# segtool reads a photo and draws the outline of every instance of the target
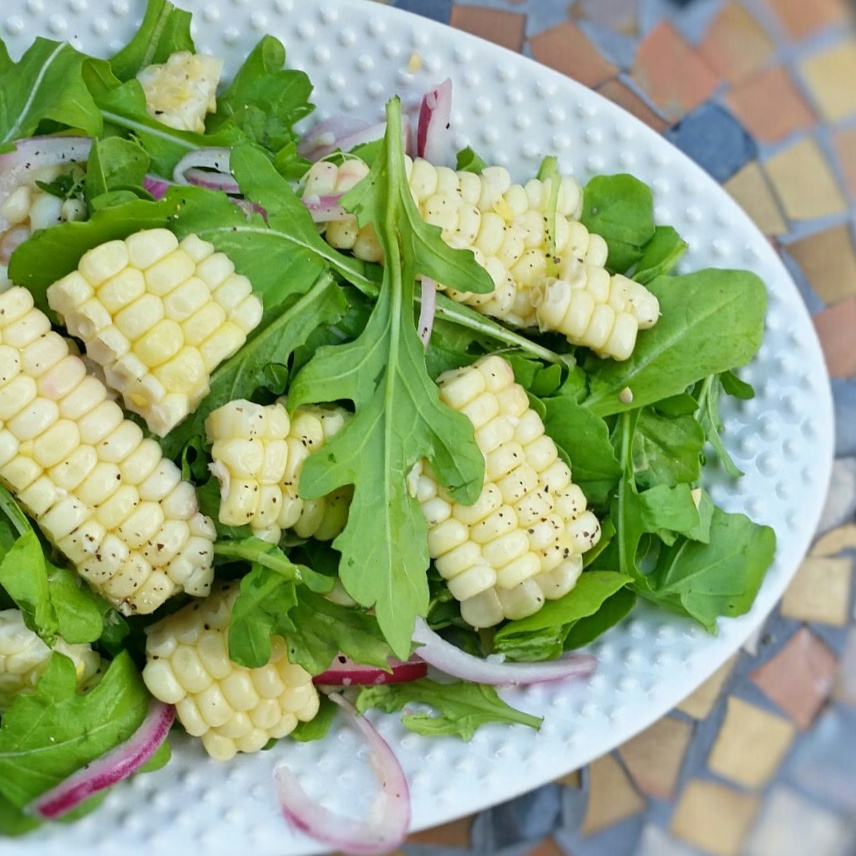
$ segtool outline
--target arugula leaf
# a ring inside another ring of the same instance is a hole
[[[401,719],[403,726],[416,733],[429,736],[444,735],[457,736],[466,741],[470,740],[481,725],[494,722],[520,724],[539,730],[542,719],[515,709],[502,700],[494,687],[462,681],[450,684],[439,683],[426,677],[412,682],[361,688],[355,705],[361,713],[373,707],[389,713],[402,710],[410,704],[423,704],[433,709],[436,713],[405,713]]]
[[[711,375],[702,382],[698,400],[698,408],[696,417],[706,439],[710,443],[727,473],[733,477],[739,477],[744,474],[735,464],[722,439],[724,424],[719,411],[720,394],[725,389],[721,379],[724,375]],[[744,393],[744,388],[733,385],[739,392]],[[734,377],[731,373],[727,373],[730,377]]]
[[[289,735],[289,739],[301,742],[308,742],[324,738],[329,732],[340,708],[322,693],[319,697],[319,710],[312,719],[304,722],[300,721]]]
[[[644,408],[639,415],[633,439],[632,458],[636,480],[640,487],[645,488],[661,485],[697,482],[701,476],[702,456],[706,433],[697,420],[691,416],[680,415],[669,418],[650,408]]]
[[[693,492],[687,484],[678,484],[672,485],[660,484],[637,493],[640,518],[643,531],[655,535],[666,544],[673,544],[678,534],[703,533],[699,511],[695,503]]]
[[[5,554],[0,562],[0,583],[16,603],[21,611],[27,627],[35,632],[49,645],[53,643],[58,630],[58,624],[50,595],[45,555],[34,529],[30,529],[23,533]]]
[[[85,182],[86,198],[90,201],[110,191],[137,188],[134,195],[141,195],[143,181],[148,171],[150,160],[147,154],[136,142],[119,137],[115,136],[104,139],[94,139],[87,163]]]
[[[651,239],[645,244],[641,257],[638,261],[632,278],[642,284],[646,284],[658,276],[668,273],[687,249],[687,244],[674,228],[670,226],[657,226]]]
[[[102,129],[101,115],[83,79],[82,67],[88,58],[68,44],[37,37],[17,64],[11,62],[6,52],[0,76],[0,151],[16,140],[35,135],[40,124],[48,119],[66,128],[76,129],[90,136],[98,135]]]
[[[585,616],[581,618],[570,627],[564,642],[564,650],[569,651],[588,645],[610,628],[617,624],[629,614],[635,605],[637,598],[635,591],[628,585],[605,599],[598,610],[590,616]]]
[[[471,172],[480,175],[484,169],[489,165],[472,147],[468,146],[456,153],[456,170]]]
[[[378,159],[368,177],[342,198],[342,204],[355,210],[360,223],[373,222],[386,259],[383,284],[366,327],[356,340],[341,345],[321,347],[293,380],[288,397],[290,410],[304,402],[353,401],[356,416],[304,465],[299,486],[302,497],[316,498],[348,484],[355,486],[347,524],[333,544],[342,554],[340,576],[345,589],[362,606],[375,608],[380,626],[398,658],[407,660],[415,616],[425,614],[428,606],[427,563],[427,524],[417,501],[407,489],[407,476],[419,459],[427,457],[439,479],[458,501],[473,503],[482,488],[484,463],[468,418],[444,406],[426,370],[424,349],[416,331],[413,307],[415,278],[418,272],[458,289],[465,281],[470,291],[491,290],[492,282],[470,253],[451,250],[443,243],[437,228],[426,225],[419,215],[407,185],[400,139],[401,118],[398,98],[388,102],[384,157]]]

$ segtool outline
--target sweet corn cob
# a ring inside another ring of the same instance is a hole
[[[237,584],[220,585],[206,600],[193,603],[147,628],[146,663],[142,675],[148,689],[158,700],[175,705],[178,718],[190,735],[200,737],[208,754],[218,760],[228,760],[238,752],[250,753],[260,750],[271,739],[284,737],[294,729],[298,722],[313,719],[319,707],[318,695],[308,671],[288,661],[286,642],[279,636],[272,637],[272,656],[264,667],[251,669],[238,665],[229,659],[227,638],[231,611],[238,592]]]
[[[170,55],[165,63],[147,66],[136,75],[143,89],[149,114],[164,124],[175,129],[203,133],[206,114],[216,110],[216,91],[223,65],[223,60],[209,55],[180,51]]]
[[[264,407],[245,400],[235,400],[213,411],[206,420],[206,431],[213,462],[210,469],[221,484],[220,522],[229,525],[249,525],[256,536],[272,542],[278,542],[284,529],[291,529],[301,538],[314,537],[320,540],[331,540],[344,528],[352,489],[342,489],[316,500],[304,500],[298,494],[298,483],[303,462],[307,456],[323,446],[350,418],[350,413],[336,406],[305,405],[298,407],[290,420],[283,400]]]
[[[0,611],[0,715],[8,708],[19,693],[31,691],[46,667],[52,652],[56,651],[72,660],[77,672],[78,685],[82,685],[98,673],[102,658],[87,644],[69,644],[59,637],[52,649],[34,632],[27,627],[20,610],[12,608]]]
[[[142,430],[125,416],[100,380],[88,374],[81,358],[70,353],[66,341],[50,327],[48,316],[35,308],[30,291],[16,286],[0,294],[0,480],[16,497],[54,545],[64,553],[88,583],[126,614],[151,612],[178,590],[204,596],[211,586],[214,528],[212,521],[199,513],[194,486],[182,481],[178,467],[162,456],[158,442],[143,437]]]
[[[426,464],[413,474],[412,488],[429,523],[428,551],[454,597],[461,602],[461,616],[474,627],[491,627],[504,619],[520,618],[538,611],[546,599],[557,599],[572,589],[582,570],[582,555],[599,541],[601,527],[580,488],[572,482],[570,469],[559,456],[555,442],[546,434],[538,413],[530,408],[525,390],[515,382],[511,366],[499,356],[488,356],[467,367],[439,375],[440,397],[448,406],[467,415],[474,426],[476,440],[486,460],[485,485],[475,505],[463,506],[449,499]]]
[[[167,229],[142,230],[123,240],[109,241],[83,254],[77,269],[50,286],[47,291],[49,306],[62,318],[70,333],[85,342],[87,355],[102,367],[108,385],[121,392],[126,409],[141,415],[152,432],[163,436],[195,409],[208,390],[211,370],[236,352],[262,318],[262,305],[246,277],[236,273],[230,259],[193,234],[180,241]]]

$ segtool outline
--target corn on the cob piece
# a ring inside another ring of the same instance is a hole
[[[266,666],[250,669],[230,661],[228,650],[228,630],[231,611],[238,593],[237,584],[225,584],[217,587],[207,599],[190,604],[147,628],[146,663],[142,675],[148,689],[158,700],[175,705],[178,718],[189,734],[200,738],[208,754],[218,760],[227,760],[239,752],[251,753],[260,750],[271,739],[284,737],[294,729],[298,722],[313,719],[319,707],[318,695],[308,672],[288,660],[286,642],[279,636],[272,637],[272,655]]]
[[[149,114],[164,124],[175,129],[203,133],[205,129],[204,121],[207,113],[216,111],[216,92],[223,66],[223,60],[204,54],[195,54],[188,51],[179,51],[170,55],[165,63],[149,65],[136,75],[143,89]]]
[[[38,635],[27,627],[20,609],[12,608],[0,611],[0,715],[8,708],[18,694],[31,691],[46,667],[52,652],[55,651],[71,659],[75,666],[79,686],[94,677],[100,669],[101,657],[87,644],[69,644],[59,637],[51,649]]]
[[[163,436],[195,409],[208,390],[211,371],[240,348],[261,319],[263,308],[248,279],[236,273],[230,259],[196,236],[190,234],[180,242],[169,230],[160,228],[140,231],[122,240],[109,241],[83,254],[77,269],[47,288],[48,302],[65,323],[70,333],[85,342],[87,355],[103,367],[107,384],[121,392],[126,409],[141,415],[153,433]]]
[[[87,373],[82,359],[70,353],[65,339],[51,329],[48,317],[34,306],[31,293],[18,285],[0,294],[0,482],[13,492],[50,541],[62,551],[90,585],[125,613],[149,613],[179,590],[202,596],[211,588],[214,529],[212,521],[199,512],[194,486],[182,480],[178,466],[163,457],[157,441],[144,438],[141,428],[126,418],[101,381]]]
[[[450,407],[465,414],[474,425],[476,441],[486,461],[485,484],[475,504],[467,507],[450,500],[426,464],[413,474],[412,488],[429,523],[429,552],[454,597],[461,602],[461,616],[474,627],[491,627],[506,618],[520,618],[538,611],[546,599],[557,599],[572,589],[582,569],[582,555],[599,541],[600,525],[580,488],[572,482],[570,469],[558,455],[556,444],[546,433],[538,413],[530,408],[525,390],[515,382],[511,366],[499,356],[488,356],[467,367],[439,375],[440,397]]]
[[[320,540],[331,540],[344,528],[352,489],[343,488],[317,500],[304,500],[298,494],[298,483],[303,462],[308,455],[324,446],[331,436],[340,430],[351,414],[338,406],[300,405],[290,420],[283,400],[264,406],[244,400],[234,400],[212,412],[206,420],[206,431],[213,462],[210,469],[221,484],[220,522],[229,525],[249,525],[257,537],[273,542],[279,541],[283,529],[291,529],[301,538],[314,537]]]

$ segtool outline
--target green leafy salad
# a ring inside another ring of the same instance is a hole
[[[652,190],[629,174],[597,176],[583,186],[579,223],[606,243],[606,272],[643,287],[656,299],[660,317],[639,335],[626,360],[601,356],[555,331],[509,325],[456,296],[490,294],[495,282],[471,250],[452,245],[421,215],[411,190],[402,130],[410,120],[395,97],[386,104],[385,125],[376,138],[324,156],[338,167],[359,158],[367,175],[329,203],[375,233],[383,263],[332,246],[303,192],[310,159],[298,128],[312,127],[312,84],[305,73],[287,68],[284,46],[265,35],[220,89],[201,130],[171,128],[152,112],[138,74],[180,52],[194,53],[189,14],[164,0],[149,0],[144,21],[129,43],[108,60],[41,37],[15,62],[0,42],[0,248],[11,288],[22,287],[64,336],[66,319],[50,305],[49,288],[75,271],[88,251],[146,230],[169,230],[179,241],[194,235],[227,256],[264,308],[242,346],[212,369],[202,401],[163,436],[154,435],[136,413],[127,413],[194,487],[200,511],[213,522],[213,587],[233,586],[227,652],[235,668],[262,669],[285,639],[288,659],[315,680],[339,661],[355,670],[340,682],[357,710],[403,711],[403,725],[421,734],[469,737],[485,722],[541,723],[503,701],[492,682],[396,672],[420,661],[417,628],[424,627],[475,660],[513,667],[570,658],[629,614],[639,598],[717,631],[718,620],[748,612],[775,553],[773,530],[716,506],[705,488],[704,466],[712,462],[736,480],[742,475],[726,451],[719,402],[726,396],[749,400],[754,392],[734,371],[750,362],[762,342],[766,286],[750,271],[713,269],[675,273],[686,244],[672,226],[655,223]],[[2,465],[0,469],[0,836],[24,834],[44,821],[32,803],[131,739],[151,713],[153,698],[142,678],[152,626],[197,600],[181,590],[152,612],[128,610],[84,580]],[[437,380],[496,354],[506,362],[600,525],[574,585],[529,614],[474,628],[432,556],[430,525],[412,485],[420,467],[434,479],[444,501],[471,508],[483,491],[487,463],[471,421],[440,398]],[[249,526],[221,522],[223,492],[206,427],[215,411],[237,400],[266,408],[284,400],[291,417],[299,407],[335,406],[346,412],[344,425],[319,453],[307,456],[299,478],[299,496],[308,503],[337,492],[348,497],[347,516],[333,539],[306,538],[288,529],[271,541]],[[17,231],[6,203],[27,177],[20,153],[84,142],[87,154],[37,188],[78,214]],[[26,688],[14,694],[15,640],[25,633],[51,650]],[[322,691],[315,709],[289,731],[292,740],[324,739],[338,708]],[[0,458],[6,461],[8,358],[12,344],[0,342]],[[159,740],[130,767],[144,772],[169,762],[169,741]],[[485,154],[466,149],[449,166],[478,176],[491,169]],[[96,808],[106,791],[102,782],[61,814],[68,821]],[[549,246],[559,203],[555,192],[545,207]],[[176,169],[196,154],[195,181],[178,181]],[[546,158],[537,179],[559,178],[557,160]],[[179,710],[180,727],[198,735]],[[361,686],[361,669],[374,677]]]

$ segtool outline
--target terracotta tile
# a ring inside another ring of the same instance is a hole
[[[435,846],[469,848],[471,844],[471,830],[473,817],[466,817],[439,826],[411,834],[407,839],[408,843],[426,844]]]
[[[582,835],[588,836],[596,833],[644,810],[647,803],[636,790],[619,762],[611,755],[606,755],[593,762],[589,768],[589,797],[581,829]]]
[[[559,785],[578,789],[582,787],[582,781],[581,772],[578,770],[567,774],[555,780],[555,783]]]
[[[452,27],[462,30],[517,52],[521,51],[524,40],[526,17],[520,13],[479,6],[464,6],[456,3],[452,8],[449,22]]]
[[[803,59],[799,64],[800,71],[823,116],[830,121],[839,121],[856,113],[856,87],[853,82],[856,78],[856,35],[852,35],[835,45],[819,51]]]
[[[632,73],[633,77],[667,117],[675,121],[708,99],[717,87],[717,76],[669,21],[664,20],[651,29],[639,44]]]
[[[810,127],[815,121],[814,113],[797,87],[788,69],[780,64],[760,71],[738,83],[725,94],[724,99],[729,108],[759,142],[777,142],[791,133]]]
[[[596,87],[617,74],[617,68],[602,55],[575,23],[566,20],[531,37],[529,43],[533,56],[537,61],[570,77],[586,86]]]
[[[688,697],[677,706],[679,710],[698,720],[704,719],[709,715],[720,696],[723,686],[730,675],[737,658],[736,654],[730,658]]]
[[[853,346],[853,332],[856,328],[856,298],[848,298],[816,313],[812,318],[820,340],[829,374],[834,378],[849,378],[856,375],[856,350]]]
[[[660,799],[669,800],[673,798],[687,748],[695,727],[690,723],[667,715],[626,743],[618,751],[632,779],[642,793]]]
[[[777,655],[751,673],[751,679],[800,728],[808,729],[832,690],[838,659],[808,628],[803,627],[796,632]]]
[[[762,67],[774,52],[774,44],[756,18],[741,3],[733,1],[726,3],[710,24],[698,46],[698,50],[714,71],[729,82],[736,83]]]
[[[856,707],[856,626],[849,631],[840,662],[832,695],[835,700]]]
[[[784,594],[781,604],[781,615],[800,621],[813,621],[836,626],[846,626],[849,618],[848,613],[852,568],[850,559],[807,556]],[[856,327],[856,299],[852,302],[854,322],[850,326],[852,342],[852,332]]]
[[[818,218],[835,213],[846,212],[846,204],[838,187],[838,183],[831,171],[819,147],[813,139],[805,137],[770,157],[764,165],[768,175],[788,217],[795,220],[804,220]]]
[[[790,37],[800,40],[820,29],[841,24],[847,21],[848,13],[845,0],[766,0],[767,4],[775,13]]]
[[[833,135],[833,142],[837,157],[851,197],[856,197],[856,127],[836,131]]]
[[[787,244],[785,248],[790,256],[795,260],[815,292],[827,304],[832,304],[849,296],[856,295],[856,249],[847,224],[842,224],[832,228],[817,232]]]
[[[524,856],[565,856],[564,852],[551,836],[538,843],[534,848],[525,852]]]
[[[737,856],[751,824],[758,810],[759,801],[756,796],[742,793],[720,784],[704,780],[696,779],[689,782],[682,792],[672,817],[671,828],[672,834],[712,856]]]
[[[708,760],[709,769],[718,775],[746,788],[759,788],[765,785],[777,771],[796,734],[796,729],[789,721],[733,696],[728,698],[725,718],[710,753]]]
[[[848,523],[831,530],[818,538],[810,550],[810,554],[814,556],[834,556],[840,554],[843,550],[856,547],[856,524]]]
[[[570,11],[575,17],[582,17],[595,23],[622,33],[635,34],[637,30],[637,0],[576,0]]]
[[[746,165],[724,184],[726,190],[744,210],[763,233],[769,237],[788,233],[788,226],[785,220],[779,203],[761,167],[755,160]]]
[[[669,123],[660,115],[636,92],[624,82],[617,78],[609,80],[597,88],[597,92],[623,108],[659,133],[663,132],[669,127]]]

